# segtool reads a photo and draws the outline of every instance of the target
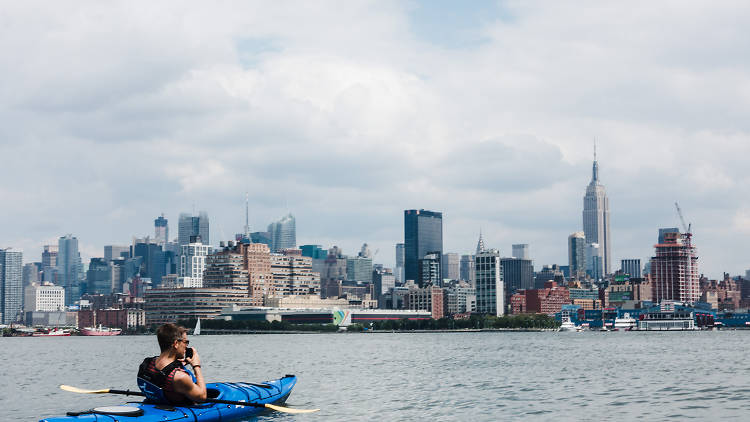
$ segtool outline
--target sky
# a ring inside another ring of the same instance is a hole
[[[70,232],[78,238],[83,259],[103,255],[104,244],[129,244],[134,236],[153,235],[153,219],[164,213],[176,238],[178,213],[205,210],[210,215],[212,244],[244,230],[246,191],[249,197],[251,231],[261,230],[290,211],[296,216],[298,244],[340,245],[346,254],[355,254],[365,241],[376,254],[375,263],[395,264],[394,244],[403,241],[403,209],[443,211],[444,251],[472,254],[481,229],[486,245],[510,256],[512,243],[528,243],[535,266],[567,263],[567,235],[582,230],[583,195],[590,179],[594,142],[611,209],[612,256],[618,268],[620,259],[652,257],[659,227],[680,227],[674,203],[678,202],[692,228],[701,271],[711,278],[742,274],[750,267],[747,240],[750,229],[750,174],[745,170],[750,151],[750,5],[743,1],[697,2],[376,1],[200,2],[3,2],[0,26],[0,246],[24,249],[24,262],[39,261],[43,246]]]

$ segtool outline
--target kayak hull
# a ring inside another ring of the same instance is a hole
[[[111,414],[83,413],[75,416],[53,417],[40,420],[42,422],[102,421],[139,422],[166,421],[221,422],[251,417],[266,408],[212,403],[207,403],[191,406],[178,406],[174,407],[144,403],[130,403],[126,405],[139,408],[144,412],[139,416],[127,416]],[[222,400],[241,401],[263,404],[282,404],[289,395],[297,380],[294,375],[288,375],[280,379],[257,384],[241,382],[208,383],[209,397]]]

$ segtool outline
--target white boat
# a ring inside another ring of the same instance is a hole
[[[695,323],[695,317],[692,311],[665,311],[661,312],[649,312],[642,316],[638,323],[638,330],[647,331],[681,331],[698,330],[699,328]]]
[[[624,313],[623,317],[619,318],[619,317],[615,319],[614,324],[614,330],[631,330],[636,328],[637,324],[636,319],[631,317],[629,313]]]
[[[37,337],[48,337],[69,336],[71,335],[70,330],[65,330],[58,328],[54,328],[54,329],[39,331],[33,333],[32,336]]]
[[[200,322],[200,318],[198,318],[196,325],[193,332],[193,335],[200,335],[200,329],[201,331]]]
[[[569,317],[562,317],[562,323],[558,331],[562,332],[573,331],[581,331],[582,329],[574,324]]]
[[[80,334],[84,336],[113,336],[120,335],[122,331],[120,328],[113,328],[103,327],[100,323],[97,327],[85,327],[80,330]]]

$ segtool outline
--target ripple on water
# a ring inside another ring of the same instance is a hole
[[[575,337],[538,333],[450,333],[358,335],[279,335],[205,336],[190,338],[201,353],[207,379],[260,381],[295,372],[300,379],[288,403],[295,407],[318,407],[324,410],[316,415],[264,414],[253,421],[274,421],[427,420],[435,421],[560,420],[592,420],[597,415],[608,415],[614,420],[681,420],[691,418],[710,420],[744,420],[750,409],[750,370],[740,363],[704,359],[706,355],[743,354],[750,335],[750,331],[725,335],[709,332],[686,336],[681,333],[642,334],[618,337],[585,333]],[[106,387],[135,388],[134,371],[143,357],[156,354],[157,346],[153,336],[98,339],[85,337],[53,339],[55,348],[33,339],[0,339],[0,348],[7,358],[1,377],[15,382],[0,383],[0,398],[4,414],[14,420],[35,420],[69,411],[125,402],[120,397],[76,395],[58,391],[61,383],[97,388]],[[35,397],[33,409],[21,400],[2,400],[20,394]],[[49,365],[28,364],[31,356],[34,362],[55,362],[54,372]],[[612,359],[624,352],[639,359]],[[587,351],[582,359],[571,359],[583,350]],[[563,365],[554,356],[566,356]]]

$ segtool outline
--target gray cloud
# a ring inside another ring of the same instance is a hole
[[[508,252],[511,243],[528,242],[538,263],[566,263],[566,235],[581,228],[582,196],[590,177],[591,143],[598,138],[603,181],[611,198],[614,259],[650,256],[657,227],[677,224],[672,202],[679,201],[694,225],[704,271],[717,278],[725,270],[736,274],[750,266],[741,248],[750,229],[748,174],[743,170],[750,148],[747,119],[750,103],[747,18],[750,11],[743,2],[714,5],[667,3],[643,5],[506,3],[479,16],[466,13],[456,17],[457,25],[438,37],[419,8],[399,2],[294,4],[226,3],[211,5],[168,3],[147,6],[89,3],[62,6],[9,4],[0,18],[0,64],[6,83],[0,84],[0,176],[0,242],[27,249],[26,260],[38,260],[42,244],[68,232],[78,235],[89,256],[108,243],[127,243],[132,235],[150,234],[153,218],[164,211],[176,232],[176,214],[196,208],[210,212],[215,241],[242,229],[245,190],[251,195],[251,225],[258,229],[291,210],[298,218],[299,241],[339,245],[353,253],[367,240],[385,263],[393,264],[393,244],[403,239],[403,208],[429,208],[445,212],[446,250],[473,251],[480,226],[489,244]]]

